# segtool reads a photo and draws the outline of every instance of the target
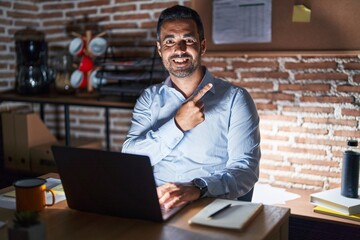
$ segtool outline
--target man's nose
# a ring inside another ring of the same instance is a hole
[[[185,41],[179,41],[176,45],[176,50],[181,52],[185,52],[186,50],[186,45]]]

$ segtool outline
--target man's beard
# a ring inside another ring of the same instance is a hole
[[[187,54],[182,54],[184,55],[174,55],[169,58],[168,62],[168,64],[169,62],[167,71],[168,70],[170,74],[178,78],[184,78],[189,76],[193,73],[194,73],[198,66],[199,60],[191,61],[193,60],[191,56]],[[186,67],[187,68],[176,69],[172,67],[172,64],[171,64],[174,58],[179,58],[183,57],[189,58],[188,62],[189,61],[191,62],[190,66]]]

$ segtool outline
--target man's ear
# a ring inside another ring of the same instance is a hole
[[[157,50],[160,57],[162,57],[161,52],[161,46],[159,42],[157,40],[156,44],[157,46]]]
[[[200,48],[201,54],[202,56],[206,51],[206,39],[205,39],[201,41],[200,47],[201,49]]]

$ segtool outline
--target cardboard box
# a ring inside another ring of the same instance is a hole
[[[65,141],[60,141],[55,143],[49,143],[36,146],[32,147],[30,150],[31,167],[31,171],[38,174],[43,174],[51,172],[57,172],[56,166],[53,155],[51,149],[51,145],[65,145]],[[86,139],[70,139],[71,146],[83,148],[90,148],[101,149],[102,147],[101,140],[97,141]]]
[[[32,147],[48,143],[56,143],[57,139],[53,135],[37,114],[32,112],[20,112],[14,114],[15,141],[15,160],[16,170],[21,171],[30,171],[30,150]]]

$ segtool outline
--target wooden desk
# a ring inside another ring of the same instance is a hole
[[[10,91],[6,92],[0,92],[0,102],[16,102],[35,103],[40,104],[40,114],[42,119],[44,119],[44,104],[58,105],[62,105],[64,108],[65,136],[65,141],[66,145],[70,145],[70,114],[69,107],[72,106],[97,107],[105,108],[105,122],[106,146],[107,150],[111,150],[110,141],[110,135],[109,112],[109,108],[132,109],[135,104],[135,100],[129,101],[125,101],[118,97],[99,97],[99,94],[93,93],[89,94],[77,95],[68,95],[60,94],[53,92],[48,94],[28,95],[23,95],[19,94],[14,91]]]
[[[184,239],[188,240],[195,239],[246,239],[250,240],[263,239],[288,239],[288,221],[290,214],[290,209],[273,206],[264,206],[264,209],[243,232],[232,230],[193,225],[189,225],[187,221],[205,206],[214,199],[204,198],[188,206],[172,218],[166,222],[162,223],[106,216],[81,212],[69,209],[65,201],[59,203],[52,207],[47,208],[41,212],[41,218],[46,224],[48,240],[67,239],[82,239],[86,240],[97,239],[105,240],[124,239],[159,239],[170,240]],[[0,209],[0,221],[9,220],[13,219],[14,210]],[[6,229],[0,230],[0,239],[6,239]],[[0,194],[9,191],[12,187],[0,190]],[[57,174],[49,174],[42,177],[57,177]]]
[[[351,239],[360,239],[360,222],[313,212],[314,205],[310,203],[310,195],[312,191],[290,189],[286,191],[300,195],[302,197],[289,201],[284,204],[279,204],[276,206],[286,207],[291,209],[291,214],[289,222],[289,238],[293,240],[304,240],[308,239],[310,240]]]

